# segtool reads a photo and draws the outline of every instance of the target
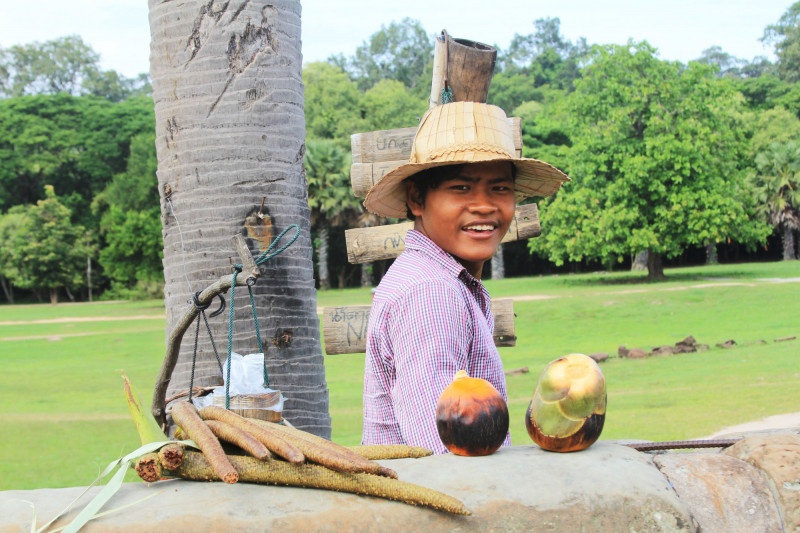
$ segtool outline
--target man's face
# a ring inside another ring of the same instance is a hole
[[[511,163],[505,161],[470,164],[464,165],[456,177],[444,181],[436,188],[429,189],[424,202],[420,201],[418,191],[413,183],[409,184],[408,205],[415,218],[415,228],[456,258],[473,276],[479,278],[484,262],[490,259],[507,231],[515,213],[515,200],[513,176]]]

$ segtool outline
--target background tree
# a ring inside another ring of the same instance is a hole
[[[748,156],[754,160],[757,155],[768,150],[773,143],[781,144],[800,139],[800,119],[794,114],[782,107],[778,106],[771,109],[755,112],[748,118],[749,124],[748,129],[753,132],[750,140]]]
[[[286,399],[283,416],[296,426],[329,438],[330,420],[316,304],[307,192],[303,168],[305,134],[299,0],[208,2],[196,0],[178,4],[149,0],[151,28],[151,71],[155,104],[159,186],[164,244],[165,306],[170,330],[184,313],[194,293],[230,271],[231,258],[236,261],[231,238],[237,233],[245,233],[254,256],[260,255],[277,234],[297,223],[301,232],[290,248],[262,265],[262,278],[253,286],[271,387],[282,391]],[[191,366],[192,344],[185,342],[166,395],[187,389],[194,370],[194,385],[213,385],[222,382],[218,365],[207,338],[201,340],[196,368]],[[243,354],[258,348],[247,297],[228,304],[238,309],[233,326],[233,348]],[[224,339],[229,331],[225,319],[211,325],[215,337]],[[281,243],[289,243],[292,232]]]
[[[794,2],[776,23],[766,27],[762,38],[762,42],[773,45],[778,58],[777,65],[777,73],[782,80],[793,83],[800,81],[800,2]]]
[[[361,102],[362,94],[355,83],[341,67],[324,62],[315,62],[304,66],[303,71],[306,131],[309,138],[334,139],[344,149],[350,150],[350,134],[366,130],[367,127],[361,114]]]
[[[361,90],[367,90],[383,79],[390,79],[398,81],[410,88],[423,88],[422,94],[427,98],[430,93],[430,77],[423,78],[427,63],[432,63],[434,42],[432,36],[427,33],[418,21],[405,17],[401,22],[392,22],[387,26],[382,26],[380,30],[372,35],[369,40],[357,48],[353,57],[346,63],[348,71],[357,82]]]
[[[156,171],[157,167],[154,131],[137,135],[131,139],[130,154],[125,172],[115,175],[107,187],[93,199],[92,208],[95,215],[100,217],[100,235],[104,244],[98,258],[106,276],[112,280],[112,288],[107,296],[132,298],[137,297],[159,297],[163,295],[162,244]]]
[[[546,86],[571,91],[573,82],[580,76],[580,69],[588,54],[589,48],[584,38],[579,39],[577,43],[572,43],[560,34],[560,18],[541,18],[534,22],[535,32],[527,35],[515,34],[507,50],[498,54],[498,62],[504,74],[524,73],[535,87]]]
[[[91,212],[89,206],[93,197],[104,189],[113,175],[124,172],[130,152],[131,138],[139,133],[154,131],[152,100],[144,98],[133,98],[117,104],[96,97],[75,97],[64,94],[30,96],[0,100],[0,210],[16,204],[31,204],[42,198],[45,184],[52,185],[59,197],[74,213],[77,221],[90,228],[97,225],[90,220]]]
[[[740,59],[725,51],[719,46],[713,46],[703,51],[701,55],[696,61],[703,64],[715,67],[718,75],[724,77],[740,77],[744,66],[748,64],[747,60]]]
[[[351,193],[349,180],[350,158],[347,152],[338,147],[334,141],[325,139],[308,139],[306,146],[306,152],[304,162],[308,189],[311,226],[317,233],[317,260],[320,289],[325,290],[330,289],[329,257],[328,253],[331,227],[355,221],[362,210],[359,200]]]
[[[368,131],[412,127],[416,126],[428,107],[427,101],[420,98],[399,81],[385,79],[378,82],[364,93],[361,102],[361,106]]]
[[[85,232],[82,226],[71,224],[69,209],[61,203],[54,193],[53,187],[48,185],[45,189],[45,198],[30,206],[16,206],[10,210],[9,214],[14,222],[6,236],[9,240],[4,243],[6,264],[5,271],[14,286],[36,292],[47,291],[51,303],[58,303],[59,289],[64,289],[72,300],[71,290],[86,285],[83,276],[86,259],[90,253]]]
[[[115,71],[103,71],[99,66],[100,56],[76,34],[48,41],[12,46],[7,49],[0,48],[0,97],[64,93],[75,96],[84,95],[95,95],[114,101],[120,101],[134,95],[149,95],[150,87],[149,80],[146,74],[129,80]]]
[[[763,217],[781,236],[783,247],[783,260],[790,260],[798,258],[798,232],[800,228],[800,161],[800,142],[791,141],[784,143],[774,143],[756,157],[756,171],[750,179],[759,201],[760,211]]]
[[[596,47],[591,62],[568,99],[573,123],[570,129],[572,145],[567,170],[573,181],[542,209],[543,236],[530,241],[531,250],[545,252],[552,261],[594,259],[609,263],[648,249],[648,278],[663,279],[663,257],[676,257],[688,246],[702,246],[708,242],[721,242],[729,237],[743,243],[755,243],[765,238],[764,228],[750,219],[749,198],[744,191],[741,171],[737,166],[747,145],[740,122],[740,102],[730,83],[716,81],[710,68],[694,63],[685,70],[681,64],[657,60],[654,49],[646,43]]]
[[[14,288],[12,280],[18,276],[19,265],[17,263],[17,252],[12,248],[11,244],[16,241],[17,235],[23,235],[24,229],[27,229],[26,218],[27,214],[25,208],[22,206],[5,214],[0,215],[0,242],[5,243],[0,248],[0,285],[7,302],[13,304],[14,302]]]

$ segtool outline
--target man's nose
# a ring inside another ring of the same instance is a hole
[[[491,212],[497,209],[497,206],[491,194],[491,191],[482,187],[478,187],[473,190],[470,206],[473,210],[483,212],[487,211]]]

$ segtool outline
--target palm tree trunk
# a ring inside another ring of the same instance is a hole
[[[491,279],[504,279],[505,275],[504,261],[503,252],[503,244],[499,244],[491,260]]]
[[[331,286],[330,283],[330,275],[328,265],[328,259],[329,239],[330,233],[328,227],[323,225],[319,230],[319,244],[317,250],[318,264],[319,282],[321,290],[329,290]]]
[[[794,232],[790,226],[784,224],[782,231],[783,260],[793,260],[796,256],[796,252],[794,236]]]
[[[361,263],[360,282],[360,287],[369,287],[373,286],[373,263]]]
[[[296,223],[300,226],[299,238],[286,250],[261,266],[261,277],[253,288],[266,356],[271,388],[281,390],[286,398],[284,417],[296,426],[329,438],[330,420],[316,305],[307,195],[302,165],[305,135],[299,0],[251,0],[170,2],[149,0],[151,35],[151,75],[155,105],[159,190],[161,197],[164,249],[165,303],[168,329],[172,329],[189,307],[193,294],[232,272],[231,264],[238,261],[231,239],[237,232],[246,235],[253,256],[260,255],[278,233]],[[222,377],[209,339],[201,334],[196,368],[192,368],[192,335],[186,336],[166,395],[187,390],[193,373],[195,386],[221,384]],[[244,354],[259,351],[247,290],[241,288],[236,295],[232,340],[232,350]],[[210,321],[215,342],[223,359],[227,353],[228,313]]]

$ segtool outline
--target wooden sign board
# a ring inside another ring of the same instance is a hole
[[[403,223],[364,228],[356,228],[345,230],[345,236],[349,264],[369,263],[375,261],[397,257],[405,248],[404,239],[407,231],[413,227],[413,222],[409,221]],[[512,242],[537,237],[542,232],[538,216],[538,209],[536,203],[517,206],[514,219],[502,242]]]
[[[366,353],[366,337],[370,306],[325,307],[322,311],[322,317],[325,351],[327,355],[362,353]],[[492,302],[492,310],[494,317],[494,341],[496,346],[503,347],[515,346],[516,340],[514,322],[513,299],[499,299]]]
[[[389,130],[384,130],[355,134],[351,136],[352,163],[351,168],[351,185],[353,193],[356,197],[363,198],[371,187],[387,173],[408,161],[417,127]],[[514,144],[517,157],[521,157],[522,149],[521,118],[515,117],[510,117],[514,139]]]

